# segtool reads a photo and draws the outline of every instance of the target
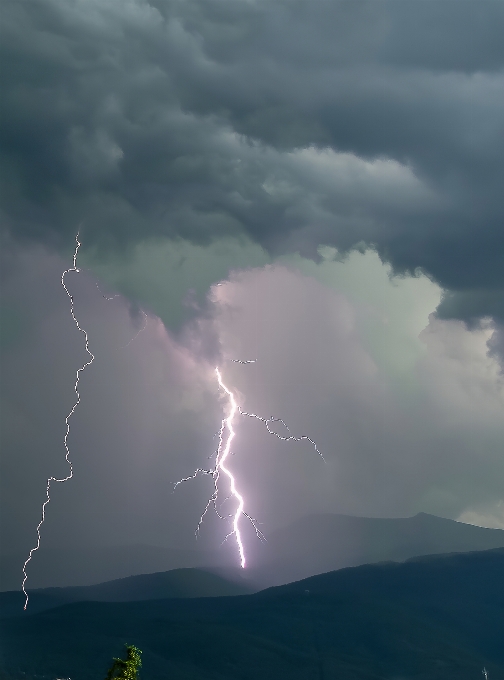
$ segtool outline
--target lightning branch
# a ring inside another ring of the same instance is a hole
[[[67,286],[65,280],[66,276],[71,272],[79,273],[80,269],[77,266],[77,258],[79,249],[81,246],[79,239],[79,233],[75,237],[76,245],[73,257],[73,265],[62,273],[61,279],[61,283],[70,301],[70,312],[73,320],[77,328],[84,336],[84,340],[85,350],[88,356],[87,360],[76,372],[76,377],[74,385],[74,391],[77,399],[65,419],[66,430],[63,440],[65,452],[65,460],[68,465],[68,474],[60,478],[52,476],[47,479],[46,488],[46,498],[42,505],[41,519],[36,528],[37,539],[35,545],[30,551],[28,557],[24,563],[22,571],[23,575],[22,588],[25,598],[24,610],[27,609],[29,598],[26,588],[27,578],[27,567],[32,559],[34,553],[40,548],[41,540],[41,529],[45,519],[46,513],[46,509],[51,500],[50,492],[52,483],[64,483],[73,478],[73,468],[68,441],[70,433],[70,420],[81,401],[81,397],[79,391],[79,386],[81,374],[86,368],[92,364],[95,358],[89,347],[89,338],[86,330],[82,328],[75,314],[74,299]]]

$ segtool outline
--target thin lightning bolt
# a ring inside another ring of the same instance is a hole
[[[108,301],[110,301],[118,297],[121,297],[120,294],[115,294],[111,296],[106,296],[100,288],[98,283],[96,283],[96,287],[100,293],[103,298]]]
[[[126,349],[137,337],[141,333],[145,330],[148,324],[148,314],[143,310],[139,310],[142,312],[144,319],[143,325],[128,342],[128,343],[120,348]],[[98,283],[95,284],[102,297],[107,301],[111,301],[117,298],[123,297],[119,294],[115,294],[111,296],[106,296],[100,288]]]
[[[207,475],[213,478],[213,491],[198,522],[195,533],[198,535],[206,515],[212,506],[220,519],[226,519],[220,512],[217,502],[219,495],[219,482],[222,471],[228,478],[230,483],[230,495],[223,501],[225,502],[230,498],[236,498],[237,504],[235,512],[227,517],[232,518],[232,529],[223,540],[225,541],[233,535],[236,540],[241,568],[245,568],[246,564],[245,551],[239,523],[242,516],[249,520],[260,540],[266,539],[258,527],[257,521],[244,510],[245,502],[243,496],[238,492],[235,477],[225,464],[231,451],[231,444],[236,434],[233,426],[233,422],[237,414],[258,420],[263,423],[270,434],[285,442],[298,441],[307,441],[312,444],[316,453],[325,461],[314,440],[307,436],[297,437],[293,435],[283,419],[273,417],[265,418],[256,414],[243,411],[238,405],[232,391],[224,384],[220,370],[216,367],[215,372],[219,386],[229,398],[229,415],[222,420],[221,427],[218,433],[218,445],[215,455],[215,466],[209,469],[197,468],[193,474],[180,480],[174,484],[174,490],[182,483],[195,479],[200,475]],[[281,435],[270,428],[270,423],[279,422],[284,426],[288,433],[287,437]],[[234,363],[244,364],[255,363],[256,360],[245,360],[231,359]]]
[[[148,322],[148,317],[147,313],[143,310],[140,310],[142,313],[144,317],[144,321],[143,325],[129,341],[129,342],[121,348],[126,349],[138,336],[141,333],[147,328]]]
[[[70,457],[70,451],[68,443],[68,439],[70,432],[70,420],[81,400],[79,389],[80,375],[88,366],[92,364],[95,358],[89,348],[89,341],[87,331],[80,326],[74,310],[74,298],[67,288],[65,281],[65,276],[71,272],[79,273],[80,269],[77,266],[77,256],[81,244],[79,240],[79,232],[75,237],[76,245],[73,257],[73,266],[65,270],[62,274],[61,279],[61,283],[70,300],[70,312],[77,328],[84,336],[85,342],[85,350],[90,358],[76,371],[76,378],[74,386],[74,391],[76,395],[76,401],[65,419],[66,429],[64,437],[65,459],[69,467],[69,472],[67,476],[62,478],[57,478],[52,476],[47,479],[46,490],[46,499],[42,505],[42,514],[41,519],[36,529],[37,535],[37,541],[35,547],[31,549],[22,569],[23,574],[22,589],[25,596],[24,610],[27,609],[29,598],[25,586],[28,578],[26,570],[27,566],[31,560],[34,552],[39,550],[41,541],[41,528],[45,520],[46,507],[50,502],[50,491],[52,482],[65,482],[69,480],[73,477],[73,467]]]

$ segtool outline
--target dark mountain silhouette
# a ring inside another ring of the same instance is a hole
[[[399,563],[384,563],[344,569],[245,596],[113,603],[81,602],[22,617],[3,619],[0,624],[1,645],[0,668],[6,680],[51,680],[70,677],[74,680],[89,680],[102,677],[112,655],[118,655],[126,641],[143,649],[142,677],[146,680],[282,680],[478,680],[485,666],[490,680],[504,680],[504,549],[469,553],[426,557]]]
[[[415,517],[394,519],[368,518],[329,514],[304,517],[296,522],[269,535],[267,542],[261,544],[250,562],[255,584],[263,587],[286,583],[316,574],[351,566],[389,560],[402,561],[415,556],[493,549],[504,546],[504,530],[483,528],[419,512]]]
[[[253,590],[244,582],[227,580],[219,575],[197,569],[186,568],[151,574],[146,574],[128,577],[91,586],[81,586],[62,588],[52,588],[29,590],[29,614],[34,613],[72,602],[88,601],[105,602],[123,602],[171,598],[214,597],[248,594]],[[25,599],[23,593],[18,591],[0,593],[0,611],[2,616],[24,616],[23,606]]]

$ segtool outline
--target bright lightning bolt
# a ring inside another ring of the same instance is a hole
[[[57,478],[52,476],[47,479],[46,490],[46,499],[42,505],[42,514],[41,519],[36,529],[37,537],[36,545],[31,549],[22,569],[23,574],[22,589],[25,596],[24,610],[27,609],[29,598],[25,586],[28,578],[26,570],[27,566],[31,560],[34,552],[40,548],[41,538],[41,528],[45,520],[46,507],[50,502],[50,491],[52,482],[65,482],[69,480],[73,477],[73,467],[70,457],[70,452],[68,441],[70,430],[70,420],[81,400],[79,389],[80,375],[88,366],[92,364],[95,358],[89,348],[89,341],[87,331],[81,327],[75,314],[74,305],[74,298],[69,291],[65,282],[65,276],[71,272],[79,273],[80,269],[77,266],[77,258],[79,249],[81,245],[79,238],[79,233],[75,236],[76,245],[73,257],[73,266],[65,270],[62,274],[61,279],[61,283],[66,293],[70,300],[70,312],[77,329],[84,335],[85,343],[85,350],[90,357],[76,372],[76,378],[74,386],[74,391],[76,395],[76,401],[65,419],[66,429],[64,437],[65,459],[69,467],[69,471],[67,476],[62,478]]]
[[[231,496],[237,500],[237,507],[233,516],[233,529],[226,538],[234,535],[237,543],[241,567],[245,567],[246,561],[244,547],[239,526],[240,517],[244,515],[252,522],[257,534],[262,536],[254,519],[244,512],[244,500],[242,495],[238,492],[234,476],[225,464],[230,452],[232,442],[235,436],[233,421],[238,411],[238,407],[234,395],[223,382],[220,370],[216,366],[215,371],[219,385],[229,397],[229,415],[222,420],[221,427],[218,434],[219,442],[216,454],[215,466],[210,469],[199,468],[191,475],[178,481],[174,486],[175,489],[179,484],[196,478],[200,474],[212,476],[214,484],[213,492],[208,501],[197,525],[196,534],[198,534],[204,519],[209,509],[213,506],[219,518],[224,519],[217,506],[217,501],[219,493],[219,479],[222,471],[229,479]]]
[[[237,491],[235,479],[232,473],[225,465],[230,452],[231,443],[235,436],[235,432],[233,428],[233,421],[238,409],[237,403],[233,394],[226,386],[223,382],[221,374],[218,368],[215,369],[219,385],[226,393],[229,398],[231,408],[228,417],[223,422],[219,437],[219,446],[217,456],[217,467],[227,475],[230,481],[230,490],[232,495],[237,499],[238,503],[233,519],[233,530],[230,535],[234,535],[238,546],[241,568],[245,567],[246,561],[242,539],[239,527],[239,520],[244,508],[244,501],[242,495]],[[228,433],[224,443],[224,429],[227,429]]]
[[[254,518],[245,511],[245,502],[243,496],[238,492],[235,477],[225,464],[231,451],[231,444],[236,434],[233,426],[233,422],[237,414],[258,420],[263,423],[270,434],[285,442],[297,441],[295,442],[307,441],[312,444],[316,453],[325,461],[314,440],[307,436],[297,437],[293,435],[283,419],[273,417],[265,418],[256,414],[243,411],[238,405],[232,391],[224,384],[220,370],[216,367],[215,372],[219,386],[229,398],[229,415],[222,420],[221,427],[218,433],[219,442],[215,456],[215,466],[209,469],[197,468],[193,474],[180,480],[174,484],[174,490],[182,483],[196,478],[200,475],[207,475],[213,478],[213,491],[207,503],[199,520],[195,533],[198,534],[207,513],[212,506],[220,519],[226,519],[220,513],[217,503],[219,495],[219,483],[221,471],[228,477],[230,485],[230,495],[225,500],[234,497],[238,503],[235,512],[228,516],[232,518],[232,529],[224,540],[232,536],[236,539],[241,567],[245,569],[246,563],[245,551],[239,523],[242,516],[250,521],[259,539],[265,540]],[[283,436],[271,429],[270,424],[276,422],[281,423],[288,432],[288,436]],[[244,364],[255,363],[256,360],[245,360],[231,359],[235,363]]]

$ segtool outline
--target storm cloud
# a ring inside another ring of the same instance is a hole
[[[2,391],[2,536],[8,552],[25,555],[32,545],[48,475],[66,473],[63,448],[64,419],[72,405],[75,373],[85,353],[59,278],[71,261],[77,231],[81,242],[77,272],[67,275],[79,319],[88,331],[95,362],[81,375],[82,402],[73,417],[70,442],[75,475],[69,484],[56,485],[42,539],[48,548],[145,544],[186,549],[194,547],[194,530],[213,484],[205,477],[173,489],[173,483],[209,461],[225,405],[213,374],[218,363],[245,410],[284,418],[296,434],[314,437],[325,461],[305,441],[288,445],[269,435],[257,420],[240,419],[233,459],[251,511],[267,533],[301,516],[319,512],[398,517],[421,512],[503,527],[504,178],[504,5],[498,0],[350,0],[4,0],[0,30],[2,202],[0,215]],[[209,516],[199,540],[214,549],[227,533],[228,526]],[[255,364],[236,364],[231,359],[255,359]]]
[[[219,547],[229,527],[210,512],[196,542],[193,533],[213,486],[205,477],[182,484],[173,492],[174,481],[210,464],[225,401],[219,393],[208,347],[216,348],[223,373],[245,411],[283,418],[294,434],[315,438],[323,460],[307,441],[284,443],[271,436],[260,422],[242,417],[236,422],[237,442],[233,448],[232,465],[249,511],[266,534],[308,513],[333,512],[372,516],[408,516],[420,511],[502,527],[503,432],[504,384],[498,361],[487,352],[494,327],[468,329],[461,321],[436,319],[432,314],[442,290],[424,276],[394,280],[375,253],[357,254],[338,262],[327,252],[319,265],[307,259],[240,270],[211,288],[206,313],[185,324],[177,340],[152,313],[143,319],[131,314],[127,300],[120,296],[106,300],[89,273],[67,275],[79,319],[90,335],[95,361],[82,376],[80,387],[83,400],[72,420],[70,443],[75,478],[54,488],[43,533],[43,549],[64,550],[142,544],[183,549],[212,548],[223,561],[236,562],[232,543]],[[2,540],[5,552],[25,555],[31,545],[48,474],[66,474],[63,446],[64,418],[72,403],[75,368],[85,359],[81,339],[68,312],[68,300],[58,281],[64,260],[39,247],[11,256],[15,265],[4,285],[4,299],[23,312],[17,319],[18,334],[4,340],[2,374]],[[253,556],[258,546],[254,531],[244,523],[248,554]],[[248,365],[232,363],[237,358],[257,360]],[[222,513],[232,509],[223,492]],[[37,578],[37,558],[29,569]]]
[[[274,254],[296,251],[316,258],[319,245],[333,245],[343,252],[361,243],[372,246],[399,272],[426,271],[447,291],[438,313],[445,318],[504,317],[503,217],[504,148],[503,6],[499,1],[375,2],[191,0],[187,2],[106,1],[18,0],[4,3],[2,27],[3,91],[2,147],[7,179],[3,202],[4,227],[18,238],[35,239],[59,248],[68,247],[79,224],[88,246],[113,253],[150,238],[182,239],[205,245],[221,237],[247,236]]]

